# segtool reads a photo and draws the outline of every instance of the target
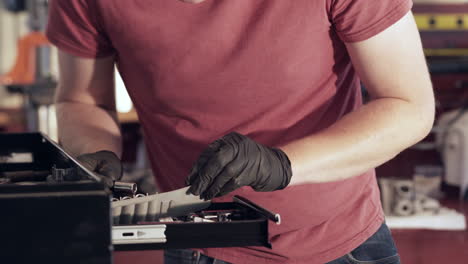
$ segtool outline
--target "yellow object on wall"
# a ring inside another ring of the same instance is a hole
[[[418,27],[420,31],[431,30],[468,30],[468,14],[463,13],[459,14],[415,14],[414,16]]]

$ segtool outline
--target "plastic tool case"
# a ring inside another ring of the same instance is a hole
[[[268,219],[279,222],[279,217],[239,196],[232,203],[213,203],[206,209],[166,221],[159,219],[150,222],[144,221],[122,225],[113,225],[111,201],[114,196],[112,190],[102,184],[97,176],[83,167],[55,143],[40,133],[25,133],[23,134],[0,134],[0,208],[3,212],[0,218],[0,259],[14,263],[112,263],[112,250],[137,250],[175,248],[228,247],[235,246],[261,246],[270,247],[268,239]]]

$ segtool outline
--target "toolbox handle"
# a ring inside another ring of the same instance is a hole
[[[261,207],[249,200],[241,196],[236,195],[233,197],[233,201],[248,207],[254,210],[268,218],[270,220],[274,222],[278,225],[281,224],[281,219],[280,215],[269,211],[268,210]]]

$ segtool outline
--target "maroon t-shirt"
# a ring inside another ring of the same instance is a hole
[[[361,105],[360,85],[343,42],[363,41],[379,33],[400,19],[411,8],[411,0],[209,0],[195,5],[173,0],[52,0],[47,37],[63,51],[82,57],[103,57],[113,55],[139,115],[153,169],[160,189],[166,191],[182,187],[192,164],[203,149],[212,141],[232,131],[244,134],[265,145],[278,146],[320,131]],[[273,246],[272,250],[260,247],[211,249],[201,249],[207,255],[237,264],[280,263],[323,263],[344,255],[364,241],[381,225],[383,218],[374,171],[338,182],[290,186],[283,190],[272,192],[255,192],[248,186],[217,200],[222,201],[231,200],[233,194],[238,194],[282,215],[282,225],[270,225],[270,238]]]

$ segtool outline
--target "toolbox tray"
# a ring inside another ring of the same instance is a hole
[[[261,246],[271,248],[268,238],[268,219],[263,215],[250,208],[236,202],[231,202],[227,203],[213,203],[203,211],[220,210],[228,210],[239,209],[244,211],[245,219],[226,222],[176,223],[163,223],[143,224],[138,226],[145,227],[152,227],[156,228],[161,227],[165,228],[165,242],[155,243],[139,243],[136,241],[130,244],[115,244],[114,246],[116,251],[137,250],[147,250],[177,248],[198,248],[221,247]],[[128,225],[132,228],[136,225]]]

